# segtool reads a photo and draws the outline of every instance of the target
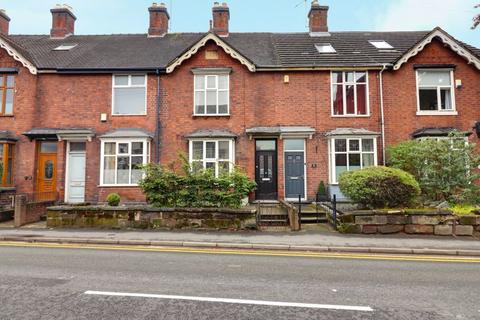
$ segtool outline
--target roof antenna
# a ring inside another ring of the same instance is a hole
[[[296,4],[294,8],[300,7],[299,6],[303,3],[305,7],[305,27],[308,27],[309,23],[308,22],[308,16],[307,18],[308,13],[307,0],[304,0]]]
[[[169,31],[171,32],[173,28],[173,21],[172,21],[174,17],[173,10],[173,0],[170,0],[170,4],[169,8],[170,12],[170,16]]]

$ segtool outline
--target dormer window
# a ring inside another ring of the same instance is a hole
[[[329,54],[336,53],[336,51],[334,47],[330,44],[328,43],[324,43],[326,44],[316,44],[315,46],[318,52],[322,54]]]
[[[73,43],[69,43],[67,44],[63,44],[53,49],[55,51],[69,51],[76,47],[78,44]]]
[[[387,42],[383,40],[370,40],[369,43],[373,45],[375,48],[380,49],[393,49],[394,47]]]

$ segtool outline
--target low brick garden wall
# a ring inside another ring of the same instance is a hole
[[[446,210],[403,210],[395,211],[373,210],[350,211],[339,217],[341,224],[339,230],[345,233],[382,234],[404,233],[411,234],[444,235],[447,236],[451,235],[466,236],[471,236],[476,233],[480,232],[480,215],[458,216]]]
[[[242,209],[200,208],[154,208],[146,206],[131,206],[119,207],[97,206],[57,206],[47,208],[47,227],[62,228],[98,228],[125,229],[130,228],[153,229],[203,229],[207,230],[230,229],[238,230],[245,229],[256,229],[256,210]]]

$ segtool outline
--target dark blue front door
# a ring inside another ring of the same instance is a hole
[[[297,199],[300,194],[303,200],[305,196],[305,172],[304,152],[285,152],[285,188],[286,198],[293,199]]]

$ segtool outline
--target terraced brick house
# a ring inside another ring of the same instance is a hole
[[[203,33],[170,33],[168,9],[162,4],[149,7],[150,25],[147,33],[122,35],[75,35],[76,17],[70,7],[60,5],[51,10],[53,24],[49,35],[14,35],[9,33],[9,18],[4,11],[0,13],[0,129],[1,190],[5,193],[37,193],[69,203],[104,201],[107,194],[117,191],[125,202],[141,202],[145,200],[137,184],[142,175],[139,165],[151,162],[167,163],[176,159],[179,151],[187,154],[194,168],[213,168],[217,175],[239,164],[259,185],[251,200],[294,199],[312,199],[321,180],[329,185],[330,192],[340,194],[337,185],[339,175],[345,171],[384,164],[386,146],[408,139],[428,137],[445,137],[453,130],[465,133],[466,139],[476,142],[478,138],[474,127],[480,119],[480,50],[457,40],[441,29],[406,32],[330,32],[327,22],[328,8],[313,0],[309,15],[309,31],[299,33],[234,33],[229,31],[230,10],[226,4],[214,3],[211,30]]]

